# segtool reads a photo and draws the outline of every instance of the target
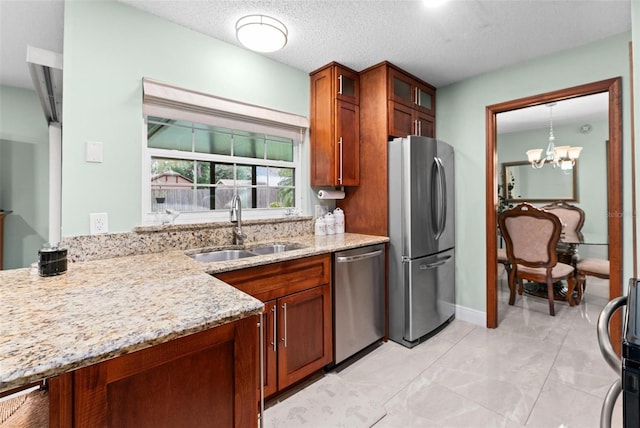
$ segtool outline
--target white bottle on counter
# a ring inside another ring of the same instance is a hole
[[[345,220],[344,213],[340,208],[336,208],[333,212],[333,213],[335,220],[335,233],[338,234],[343,234],[345,231]]]
[[[326,230],[327,235],[332,235],[336,233],[335,226],[335,219],[332,213],[329,213],[325,215]]]
[[[325,220],[321,217],[316,220],[315,225],[315,235],[317,235],[322,236],[327,234],[326,228],[326,224]]]

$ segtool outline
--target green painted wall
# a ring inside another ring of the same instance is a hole
[[[44,242],[48,241],[48,127],[35,91],[0,85],[0,209],[11,210],[12,214],[5,216],[4,269],[25,267],[37,260],[37,252]]]
[[[200,34],[125,5],[111,1],[94,2],[65,2],[64,76],[63,189],[62,237],[89,234],[89,212],[108,212],[110,233],[128,231],[141,223],[141,159],[144,134],[142,122],[142,77],[149,77],[206,93],[302,115],[309,116],[309,79],[308,74],[248,51]],[[303,163],[303,189],[310,189],[304,196],[303,209],[310,215],[313,202],[308,175],[308,141],[304,142],[301,155]],[[104,162],[100,164],[84,162],[86,141],[101,141],[104,148]]]
[[[632,275],[632,244],[631,175],[629,58],[628,45],[632,34],[624,33],[587,45],[522,63],[438,89],[436,131],[438,138],[448,142],[456,148],[456,287],[456,297],[458,305],[481,311],[486,309],[486,276],[485,185],[485,152],[486,148],[485,117],[486,106],[519,98],[619,76],[622,76],[623,110],[623,142],[624,206],[623,279]]]

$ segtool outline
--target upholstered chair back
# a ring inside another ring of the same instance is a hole
[[[563,232],[567,234],[575,235],[580,233],[584,223],[584,211],[580,208],[562,201],[558,201],[544,206],[541,208],[551,212],[559,217],[563,226]]]
[[[558,243],[562,226],[558,217],[550,212],[539,209],[528,203],[524,203],[504,212],[499,217],[499,225],[505,239],[508,258],[515,263],[530,267],[554,267],[557,263],[556,247]]]

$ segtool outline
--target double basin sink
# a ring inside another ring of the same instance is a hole
[[[214,262],[227,261],[256,256],[278,253],[305,248],[305,246],[303,245],[292,243],[284,244],[276,243],[274,244],[263,244],[247,249],[224,249],[188,254],[191,257],[197,261],[204,262]]]

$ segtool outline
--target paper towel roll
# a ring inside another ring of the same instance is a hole
[[[345,195],[345,191],[331,190],[320,190],[318,193],[318,198],[321,199],[344,199]]]

